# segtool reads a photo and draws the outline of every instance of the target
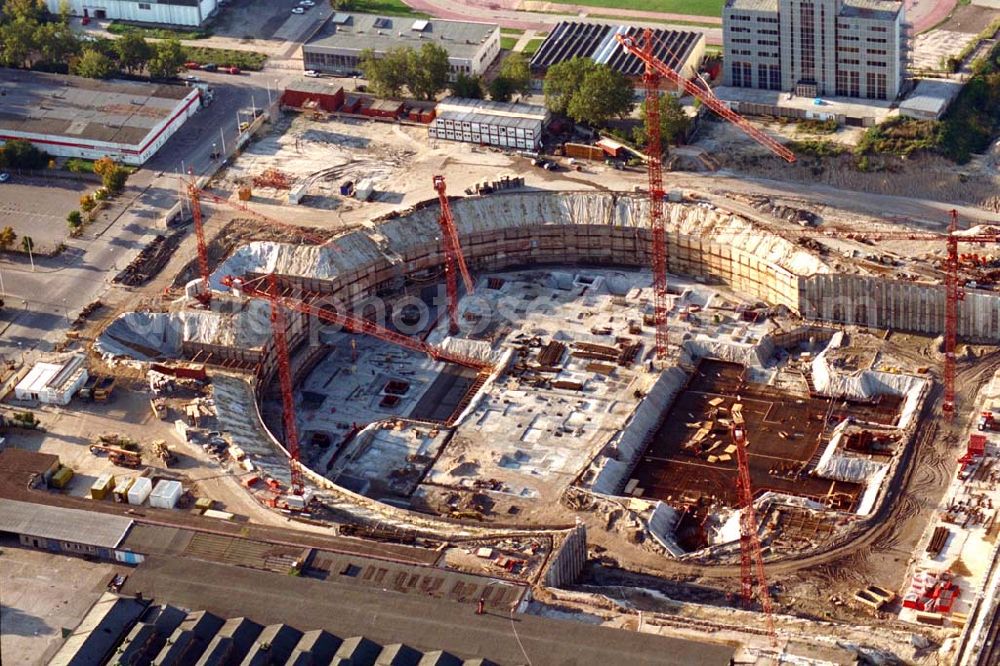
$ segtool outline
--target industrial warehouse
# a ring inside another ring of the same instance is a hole
[[[201,105],[202,91],[196,87],[88,79],[80,77],[2,69],[4,101],[0,108],[0,140],[24,139],[53,156],[97,159],[107,156],[126,164],[141,165],[151,158]]]
[[[54,253],[35,256],[24,230],[0,234],[6,246],[0,267],[0,531],[4,661],[44,664],[593,665],[947,664],[993,666],[1000,647],[1000,227],[995,198],[997,151],[969,157],[953,200],[883,185],[943,156],[863,154],[846,150],[823,158],[802,135],[872,137],[858,127],[746,117],[717,95],[727,64],[704,48],[725,30],[614,25],[639,16],[581,19],[501,6],[482,11],[499,25],[412,15],[374,16],[304,3],[267,9],[254,1],[236,29],[244,46],[269,50],[270,65],[239,77],[189,62],[188,83],[215,86],[215,103],[202,107],[199,88],[100,81],[53,85],[47,75],[13,71],[19,121],[60,130],[36,141],[93,141],[101,126],[140,161],[173,132],[158,158]],[[419,95],[355,73],[360,52],[445,46],[454,74],[481,75],[478,94],[506,98],[491,80],[515,52],[519,84],[513,101],[475,99],[476,87],[444,87]],[[603,124],[533,93],[528,80],[577,57],[582,91],[613,78],[615,97],[636,102]],[[45,176],[11,168],[0,186],[4,206],[35,198]],[[937,123],[944,83],[892,112]],[[100,176],[63,174],[71,204]],[[66,274],[85,299],[54,288]],[[30,335],[46,326],[60,333],[34,345]],[[211,43],[234,29],[221,18]],[[43,212],[63,228],[62,212]]]

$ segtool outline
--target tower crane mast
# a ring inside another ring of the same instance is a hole
[[[767,584],[761,546],[758,534],[758,523],[753,501],[753,495],[747,450],[748,439],[745,421],[742,415],[740,403],[735,403],[731,410],[731,422],[730,429],[732,442],[736,448],[737,468],[737,484],[738,504],[740,512],[741,592],[742,603],[745,609],[751,609],[753,602],[753,576],[757,577],[757,597],[764,615],[767,629],[772,646],[776,645],[776,639],[772,604]]]
[[[458,289],[456,272],[460,271],[467,294],[471,294],[474,290],[474,283],[469,272],[461,247],[457,231],[446,192],[446,183],[443,175],[434,175],[433,180],[434,188],[438,195],[440,209],[439,222],[441,234],[441,241],[445,256],[445,262],[444,269],[448,301],[449,331],[453,335],[459,332],[458,319]]]

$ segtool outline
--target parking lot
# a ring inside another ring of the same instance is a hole
[[[33,665],[46,663],[63,642],[62,630],[75,628],[92,605],[101,595],[116,568],[113,564],[92,562],[79,558],[53,554],[19,547],[8,541],[0,541],[0,651],[4,664]]]
[[[11,226],[20,238],[26,235],[30,236],[40,251],[51,250],[66,238],[68,231],[66,219],[68,213],[78,208],[80,196],[86,192],[96,190],[97,184],[70,178],[31,178],[12,173],[9,181],[0,185],[0,228]]]

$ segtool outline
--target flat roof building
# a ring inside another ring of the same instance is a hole
[[[129,518],[82,510],[51,506],[0,498],[0,532],[17,536],[23,545],[70,554],[97,555],[109,558],[125,537],[134,522]]]
[[[616,35],[631,36],[641,39],[642,28],[623,25],[614,26],[601,23],[562,21],[551,31],[532,58],[530,64],[536,80],[540,80],[550,66],[578,57],[589,58],[635,80],[642,78],[645,67],[640,59],[624,50],[616,39]],[[694,77],[705,54],[705,38],[702,32],[655,29],[653,33],[655,46],[654,53],[663,62],[686,78]]]
[[[49,11],[55,14],[61,11],[62,6],[67,5],[71,15],[102,20],[106,19],[189,26],[200,26],[217,11],[220,0],[45,0]]]
[[[433,139],[443,139],[535,151],[540,147],[543,130],[550,118],[548,110],[541,106],[517,103],[508,103],[453,97],[447,97],[438,104],[435,118],[429,128],[429,136]]]
[[[392,48],[404,46],[417,50],[425,43],[434,43],[448,51],[452,80],[460,73],[468,75],[482,75],[495,60],[500,51],[500,32],[497,24],[436,19],[417,19],[406,17],[388,17],[380,15],[336,12],[303,47],[303,68],[338,75],[350,76],[360,73],[360,53],[367,49],[372,49],[379,58]]]
[[[15,388],[16,399],[52,404],[67,405],[72,397],[88,378],[88,372],[84,365],[83,355],[74,355],[60,362],[37,362]]]
[[[906,72],[907,36],[903,3],[893,0],[728,0],[723,11],[724,81],[726,86],[791,92],[804,97],[846,97],[893,101],[903,90]]]
[[[142,165],[200,108],[200,91],[194,87],[113,80],[109,81],[12,69],[0,69],[0,85],[4,96],[0,108],[0,141],[15,139],[26,140],[53,156],[97,159],[107,156],[125,164]]]

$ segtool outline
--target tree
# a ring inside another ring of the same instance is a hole
[[[489,83],[488,87],[490,98],[495,101],[506,102],[510,100],[515,91],[512,82],[508,79],[502,76],[498,76]]]
[[[31,56],[34,49],[34,33],[37,25],[25,19],[16,19],[0,26],[0,64],[11,67],[30,67],[32,63]]]
[[[511,53],[504,60],[499,70],[497,77],[490,82],[489,89],[491,99],[503,102],[509,101],[515,93],[526,93],[530,91],[531,85],[530,65],[521,53]]]
[[[415,52],[411,50],[408,58],[409,66],[407,85],[414,96],[429,100],[434,99],[438,93],[447,88],[450,68],[447,51],[442,47],[436,44],[428,42],[422,45],[419,51]]]
[[[24,20],[36,23],[42,23],[46,18],[46,8],[44,3],[40,0],[6,0],[0,3],[3,17],[11,21]]]
[[[17,238],[17,235],[11,226],[6,226],[2,229],[0,229],[0,251],[7,251],[13,246]]]
[[[112,194],[116,194],[122,191],[126,182],[128,175],[128,171],[118,164],[114,162],[111,158],[106,156],[95,161],[93,169],[94,173],[101,176],[103,186]]]
[[[42,169],[47,166],[49,159],[48,154],[40,150],[28,141],[16,139],[13,139],[6,142],[4,146],[4,154],[6,162],[11,168],[24,169]]]
[[[73,72],[80,76],[96,79],[103,79],[110,78],[116,71],[114,63],[109,57],[98,51],[91,49],[85,49],[78,60],[74,63]]]
[[[157,42],[153,50],[153,55],[148,59],[147,68],[151,78],[172,78],[182,66],[185,61],[184,51],[179,41],[174,39]]]
[[[576,121],[601,126],[614,117],[625,117],[632,112],[634,92],[632,85],[626,76],[604,65],[599,65],[586,74],[579,89],[573,94],[567,109],[568,115]]]
[[[544,79],[543,86],[546,107],[555,113],[565,115],[573,97],[580,88],[586,75],[599,66],[588,58],[578,57],[558,63],[549,68]]]
[[[57,22],[49,22],[38,26],[35,30],[34,37],[35,46],[42,62],[48,63],[53,65],[67,63],[72,56],[76,56],[80,51],[80,42],[67,23]]]
[[[81,214],[79,210],[72,210],[67,216],[67,223],[71,230],[76,230],[82,226],[83,222]]]
[[[452,94],[458,97],[472,99],[481,99],[483,96],[483,85],[480,76],[470,76],[464,73],[459,73],[455,81],[451,87]]]
[[[683,107],[674,95],[660,93],[660,128],[662,148],[665,149],[687,133],[691,120],[684,111]],[[643,121],[642,125],[636,127],[633,133],[633,138],[638,145],[645,145],[647,140],[646,121],[646,104],[644,100],[640,107],[640,117]]]
[[[153,54],[153,49],[139,32],[128,32],[114,42],[114,47],[119,65],[130,73],[142,70]]]
[[[382,57],[377,57],[374,51],[367,48],[360,53],[359,64],[363,74],[375,94],[379,96],[392,98],[399,97],[403,88],[409,81],[412,54],[412,50],[407,47],[397,47],[387,51]]]
[[[34,246],[33,239],[29,236],[22,237],[21,246],[24,251],[29,253],[34,251]]]

